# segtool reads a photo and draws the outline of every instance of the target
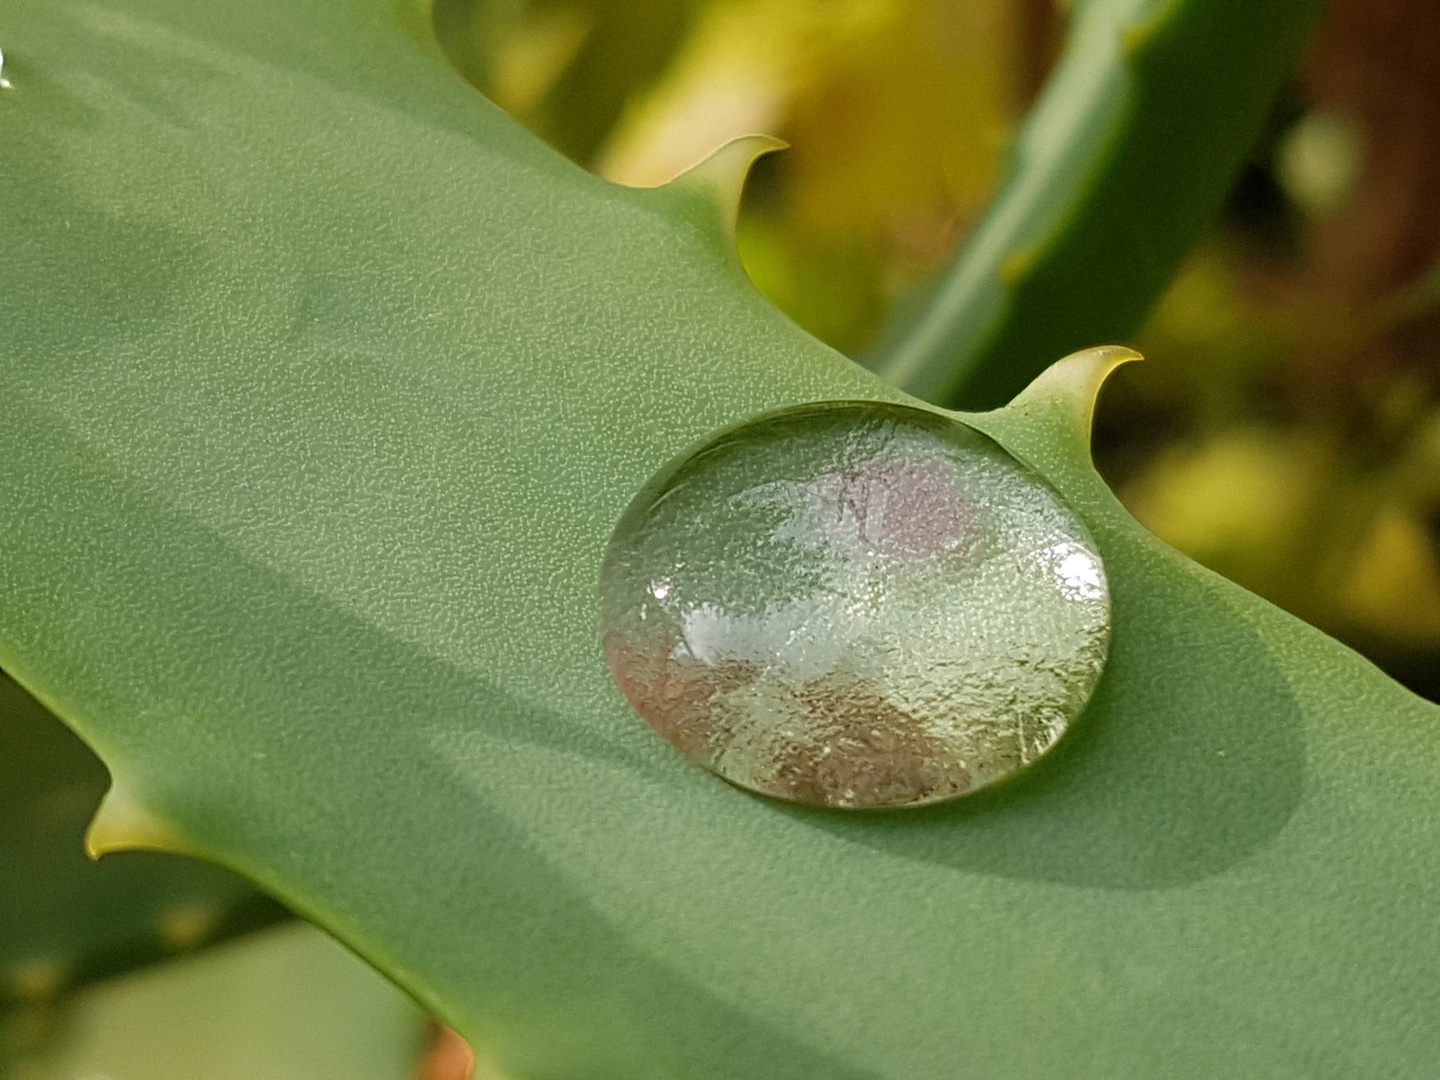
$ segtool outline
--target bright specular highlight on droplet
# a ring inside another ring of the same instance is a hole
[[[976,430],[931,412],[890,404],[841,402],[809,405],[773,413],[721,433],[663,469],[631,503],[611,540],[602,570],[601,627],[605,655],[624,693],[648,723],[689,757],[738,785],[775,797],[832,807],[873,808],[923,805],[979,790],[1029,764],[1052,747],[1087,703],[1104,664],[1110,629],[1110,598],[1101,560],[1084,524],[1043,479]]]

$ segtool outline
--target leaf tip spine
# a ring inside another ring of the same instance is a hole
[[[1104,345],[1073,353],[1054,363],[1042,373],[1005,408],[1023,412],[1062,412],[1068,414],[1070,430],[1088,446],[1092,430],[1095,405],[1101,388],[1115,370],[1127,363],[1144,360],[1144,356],[1132,348],[1116,345]]]
[[[85,835],[85,851],[92,860],[112,852],[127,850],[145,850],[181,852],[183,847],[173,829],[139,801],[127,783],[117,776],[101,803]]]
[[[789,144],[773,136],[762,134],[751,134],[735,138],[722,145],[700,162],[671,180],[669,186],[702,190],[718,204],[730,235],[734,236],[745,181],[754,162],[767,153],[788,148]]]

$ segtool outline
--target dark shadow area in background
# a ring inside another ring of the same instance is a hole
[[[1002,876],[1105,888],[1152,889],[1183,885],[1223,871],[1265,845],[1285,826],[1300,800],[1305,770],[1300,708],[1255,631],[1229,608],[1213,584],[1161,565],[1161,556],[1143,550],[1125,557],[1109,554],[1116,600],[1111,658],[1091,706],[1053,753],[1010,783],[954,802],[917,810],[846,815],[784,807],[814,827],[893,855]]]

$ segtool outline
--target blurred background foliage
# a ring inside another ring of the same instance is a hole
[[[365,964],[313,926],[293,923],[147,970],[104,982],[49,1007],[36,1006],[7,1016],[2,1033],[7,1051],[0,1072],[8,1080],[408,1080],[460,1080],[461,1073],[416,1073],[432,1039],[420,1009]]]
[[[1160,536],[1220,572],[1357,647],[1421,693],[1440,698],[1440,198],[1440,8],[1428,0],[1333,0],[1303,62],[1231,193],[1224,213],[1133,342],[1152,362],[1120,372],[1102,399],[1096,427],[1096,462],[1128,507]],[[622,184],[660,184],[735,135],[766,131],[792,146],[759,162],[746,193],[738,233],[741,257],[754,282],[797,322],[838,349],[862,357],[895,306],[918,294],[953,253],[997,187],[1011,139],[1063,44],[1065,11],[1051,0],[437,0],[436,24],[448,53],[476,85],[576,162]]]

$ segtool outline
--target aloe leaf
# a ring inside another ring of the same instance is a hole
[[[1279,89],[1295,65],[1309,30],[1325,7],[1323,0],[1086,0],[1074,6],[1067,49],[1016,141],[1010,174],[989,210],[919,309],[905,314],[885,333],[868,362],[889,381],[928,401],[990,409],[1008,400],[1056,358],[1097,341],[1123,340],[1135,333],[1190,248],[1213,222],[1238,171],[1259,136]]]
[[[0,672],[0,928],[0,1014],[21,1005],[38,1003],[93,980],[270,924],[287,916],[283,907],[259,893],[246,881],[211,864],[141,851],[96,864],[84,857],[84,830],[107,788],[107,771],[82,742],[4,674]]]
[[[82,1077],[140,1077],[150,1080],[413,1080],[425,1037],[426,1018],[406,997],[317,929],[297,924],[94,987],[46,1016],[13,1021],[9,1062],[0,1028],[0,1074],[22,1080],[71,1080]],[[28,1045],[15,1045],[21,1027],[32,1028]]]
[[[1091,708],[1056,752],[1015,783],[944,807],[878,816],[792,809],[742,793],[679,758],[631,713],[601,659],[596,629],[596,576],[608,534],[634,492],[669,458],[718,427],[800,401],[905,397],[793,327],[745,281],[714,196],[726,168],[650,192],[616,188],[571,166],[474,95],[385,0],[239,0],[226,6],[138,0],[28,0],[10,9],[4,44],[15,89],[0,99],[1,240],[14,287],[0,296],[0,662],[99,751],[115,782],[89,837],[95,851],[138,845],[186,851],[235,867],[332,932],[463,1032],[495,1065],[523,1078],[1132,1077],[1427,1075],[1440,1048],[1437,860],[1426,824],[1440,815],[1440,714],[1341,646],[1164,547],[1126,516],[1087,463],[1085,417],[1111,352],[1079,357],[1054,370],[1009,408],[971,419],[1048,476],[1087,518],[1107,560],[1116,602],[1112,656]]]

